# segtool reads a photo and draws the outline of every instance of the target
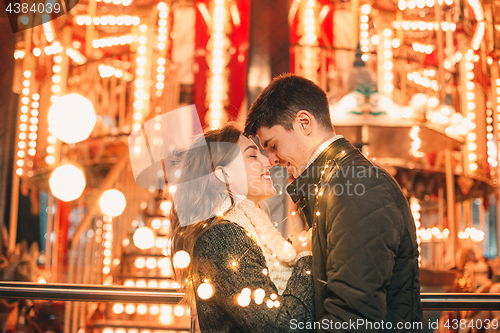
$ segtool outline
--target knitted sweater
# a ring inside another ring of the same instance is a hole
[[[284,292],[288,281],[293,271],[293,265],[296,261],[296,252],[290,243],[286,241],[270,220],[267,214],[250,200],[246,199],[225,214],[224,218],[241,226],[247,231],[247,235],[253,238],[260,247],[264,255],[269,271],[269,276],[277,288],[280,295]]]
[[[310,332],[306,330],[297,330],[291,321],[302,322],[309,322],[314,320],[314,294],[312,284],[311,266],[312,256],[301,257],[295,265],[282,295],[278,295],[278,290],[268,274],[269,270],[262,249],[244,228],[229,221],[222,221],[211,227],[197,240],[193,250],[192,265],[192,280],[195,293],[196,304],[201,332],[223,332],[232,333],[247,332],[251,333],[270,332]],[[209,283],[213,289],[213,294],[207,299],[200,298],[197,291],[201,283]],[[265,297],[255,297],[257,289],[262,289],[259,293],[264,293]]]

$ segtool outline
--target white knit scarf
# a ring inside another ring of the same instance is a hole
[[[246,199],[225,213],[224,218],[241,226],[246,230],[248,235],[254,239],[260,247],[265,257],[269,272],[268,273],[270,278],[276,286],[280,295],[285,291],[288,280],[293,272],[293,265],[296,261],[296,251],[288,241],[286,241],[270,220],[267,214],[251,201]]]

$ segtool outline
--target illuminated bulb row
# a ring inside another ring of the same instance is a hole
[[[15,60],[22,59],[23,59],[25,55],[25,51],[23,50],[15,50],[14,54],[14,58]]]
[[[432,227],[434,228],[429,228],[425,229],[423,228],[417,229],[417,237],[421,239],[422,242],[427,242],[431,241],[432,237],[438,240],[445,239],[449,237],[449,229],[445,228],[441,233],[441,230],[437,227]]]
[[[110,15],[106,15],[99,17],[93,17],[86,15],[77,15],[74,19],[77,24],[81,26],[86,25],[91,25],[92,23],[95,25],[100,25],[104,26],[108,25],[113,26],[115,25],[122,26],[122,25],[129,26],[133,25],[137,27],[140,23],[140,18],[136,16],[125,15],[117,16]]]
[[[52,94],[50,100],[53,104],[58,97],[61,92],[62,84],[62,66],[63,58],[61,54],[63,50],[60,46],[58,42],[52,44],[54,50],[59,51],[55,55],[53,59],[54,63],[52,70],[53,70],[53,74],[51,78],[52,83],[51,90]],[[56,149],[55,145],[57,140],[55,136],[50,133],[47,138],[47,143],[46,150],[47,154],[45,158],[45,162],[49,165],[55,164],[55,155]]]
[[[483,22],[478,22],[477,25],[474,35],[472,39],[472,47],[474,50],[478,50],[480,46],[484,36],[485,32],[485,22],[481,21]]]
[[[497,108],[496,112],[497,120],[497,124],[499,131],[499,139],[500,137],[500,79],[496,79],[495,84],[496,89],[496,93],[497,103],[496,102]],[[499,161],[500,159],[500,149],[496,148],[499,152],[497,156]],[[493,138],[492,138],[493,140],[495,139]]]
[[[424,157],[424,153],[423,153],[417,150],[421,147],[421,140],[419,137],[420,126],[413,126],[411,131],[410,134],[411,139],[413,140],[410,151],[411,151],[412,155],[418,158]]]
[[[43,23],[43,26],[45,37],[47,41],[47,42],[52,43],[54,39],[54,34],[51,21],[45,23]]]
[[[66,51],[66,53],[76,64],[81,65],[85,63],[87,59],[86,58],[81,52],[72,48],[67,48]]]
[[[431,54],[433,51],[433,47],[432,45],[428,45],[417,43],[413,43],[412,46],[413,50],[416,52]]]
[[[445,59],[445,60],[443,64],[445,69],[449,69],[453,66],[459,61],[461,60],[462,56],[463,55],[459,52],[457,52],[457,53]]]
[[[465,106],[466,110],[464,113],[470,121],[469,132],[466,138],[466,150],[468,165],[468,171],[473,172],[477,170],[478,166],[476,162],[477,160],[477,145],[476,141],[477,137],[475,131],[476,126],[475,122],[476,116],[475,108],[476,110],[475,97],[475,85],[473,81],[474,77],[473,71],[474,69],[474,65],[473,61],[474,55],[472,49],[469,49],[465,55],[465,59],[463,59],[465,66],[464,80],[465,86],[463,90],[466,99]]]
[[[102,330],[102,333],[152,333],[151,330],[145,329],[140,330],[140,331],[137,329],[133,329],[115,328],[116,329],[110,328],[106,328]]]
[[[27,146],[26,144],[27,140],[28,124],[28,114],[30,98],[29,97],[30,93],[31,75],[32,75],[31,71],[26,70],[23,74],[23,87],[21,97],[21,110],[19,130],[19,136],[17,141],[16,168],[16,174],[20,177],[23,173],[23,169],[24,169]]]
[[[437,80],[432,80],[428,78],[430,77],[434,77],[429,75],[428,77],[420,75],[420,73],[416,72],[411,72],[413,73],[408,73],[407,76],[408,80],[413,82],[416,84],[423,86],[423,87],[433,89],[434,91],[438,91],[439,89],[439,84]]]
[[[154,269],[157,267],[163,269],[169,269],[171,264],[169,258],[162,258],[158,259],[155,257],[150,257],[146,259],[143,257],[138,257],[134,262],[135,267],[139,269],[147,268],[148,269]]]
[[[110,37],[98,39],[96,39],[92,41],[92,45],[95,49],[107,47],[112,47],[112,46],[132,44],[134,42],[134,38],[132,35],[128,34],[129,35],[125,35],[118,37]]]
[[[317,18],[319,11],[319,3],[315,0],[307,0],[300,8],[300,16],[301,24],[299,24],[299,33],[301,36],[299,43],[304,46],[301,50],[302,53],[300,63],[302,75],[307,78],[315,82],[318,80],[319,56],[319,51],[317,47],[319,43],[318,38],[320,31],[319,22]]]
[[[210,50],[207,56],[207,61],[209,68],[207,79],[207,93],[206,102],[208,106],[207,115],[208,124],[211,130],[220,127],[225,117],[224,107],[228,97],[228,87],[227,83],[228,71],[227,64],[229,60],[229,49],[230,43],[227,34],[226,28],[229,24],[229,13],[226,0],[215,0],[212,15],[212,23],[209,27],[210,38],[207,44],[207,50]]]
[[[114,76],[118,78],[122,78],[127,81],[132,79],[132,75],[119,69],[117,69],[111,66],[103,65],[99,65],[98,69],[100,77],[103,78]]]
[[[165,2],[161,2],[157,4],[158,14],[158,42],[157,46],[159,55],[157,62],[156,86],[156,97],[161,97],[164,86],[165,75],[166,67],[166,59],[168,35],[168,23],[167,19],[169,14],[169,8]],[[158,126],[160,124],[157,122]],[[156,123],[155,126],[156,129]]]
[[[110,251],[105,251],[104,255],[103,264],[103,272],[104,276],[105,276],[110,273],[111,269],[111,252],[113,235],[112,228],[112,218],[106,215],[105,215],[103,219],[104,223],[103,228],[104,231],[103,236],[104,246],[105,250],[109,250]]]
[[[131,5],[132,1],[133,0],[96,0],[96,2],[103,2],[107,4],[111,4],[111,3],[115,5],[120,5],[127,6]]]
[[[102,220],[98,220],[96,221],[95,236],[96,234],[95,240],[97,243],[101,243],[102,241],[103,228],[102,230],[103,223]]]
[[[484,14],[483,8],[481,4],[478,0],[467,0],[470,5],[474,13],[476,20],[477,21],[478,21],[474,35],[472,39],[472,47],[474,50],[478,50],[479,48],[485,33],[485,29]]]
[[[317,4],[315,0],[308,0],[305,7],[304,14],[304,29],[301,40],[301,44],[306,45],[316,45],[318,44],[317,40],[319,35],[318,30],[315,12],[316,12],[316,8]]]
[[[369,51],[369,46],[368,48],[369,40],[369,31],[368,33],[369,26],[368,22],[369,20],[369,16],[368,16],[371,11],[371,5],[367,4],[366,4],[361,7],[360,18],[360,41],[361,51],[366,54],[362,55],[362,59],[363,61],[367,61],[368,60],[368,56],[366,53]]]
[[[57,41],[52,44],[44,48],[44,51],[47,56],[54,55],[58,53],[62,53],[63,51],[63,49],[59,42],[58,43]],[[35,56],[39,56],[41,53],[40,49],[38,48],[34,48],[33,53]]]
[[[409,30],[418,31],[416,30],[423,31],[431,31],[438,30],[440,26],[443,31],[449,31],[447,30],[456,31],[456,24],[454,23],[443,22],[442,21],[440,25],[439,22],[417,21],[402,21],[404,22],[394,21],[394,28],[399,29],[400,27],[407,31]]]
[[[398,8],[403,11],[403,10],[408,9],[412,10],[416,8],[421,9],[425,7],[433,7],[435,4],[435,0],[407,0],[409,1],[403,0],[399,0],[398,4]],[[444,0],[444,3],[449,6],[453,4],[453,0]],[[439,4],[443,4],[443,0],[438,0]]]
[[[176,306],[168,305],[153,305],[137,304],[139,305],[131,304],[115,303],[112,309],[115,314],[120,314],[125,313],[130,315],[136,313],[140,315],[144,315],[148,313],[152,315],[164,314],[173,315],[177,317],[181,317],[190,314],[189,308],[185,306],[181,305],[174,305]],[[103,333],[107,333],[108,330],[114,331],[111,329],[103,329]]]
[[[32,94],[32,108],[30,114],[29,124],[28,145],[28,155],[32,157],[36,155],[36,145],[38,126],[39,105],[40,95],[38,94]]]
[[[170,220],[168,219],[163,219],[163,221],[157,218],[156,218],[151,221],[151,227],[156,230],[161,229],[169,229],[170,225]]]
[[[170,288],[175,289],[179,288],[181,286],[176,282],[162,281],[158,282],[157,280],[149,280],[147,283],[144,279],[140,279],[136,281],[129,279],[124,282],[124,286],[127,287],[149,288],[159,288],[166,289]]]
[[[420,212],[421,206],[420,206],[417,198],[411,196],[410,201],[410,206],[411,210],[415,223],[416,230],[418,231],[421,225],[420,219],[421,215]],[[418,250],[420,254],[421,252],[421,248],[420,243],[421,245],[421,239],[419,234],[417,231],[417,240]],[[418,258],[419,266],[421,261],[421,256],[419,256]]]
[[[487,159],[489,164],[493,167],[498,166],[497,153],[497,148],[494,139],[494,126],[493,111],[491,108],[487,108],[486,112],[487,134],[487,151],[488,157]],[[497,97],[498,93],[499,88],[497,88]],[[490,171],[493,172],[493,170]]]
[[[449,134],[466,135],[469,131],[469,127],[473,126],[471,121],[467,118],[462,117],[461,114],[455,113],[452,117],[451,121],[453,126],[448,126],[446,129],[446,133]]]
[[[382,44],[380,47],[382,48],[382,57],[380,57],[378,62],[379,66],[379,71],[383,74],[380,79],[382,90],[385,94],[392,96],[394,88],[393,81],[393,63],[392,40],[392,33],[391,29],[384,29],[383,33]]]
[[[477,228],[473,228],[467,227],[464,231],[460,231],[458,235],[459,240],[460,239],[464,239],[469,238],[473,241],[476,242],[480,242],[485,239],[484,238],[485,233],[481,230],[475,229]]]
[[[450,122],[450,120],[448,116],[449,114],[450,113],[446,114],[446,112],[450,111],[451,112],[449,108],[445,107],[444,107],[440,110],[427,112],[426,117],[429,121],[435,124],[446,125]],[[454,130],[450,132],[450,130],[447,131],[448,134],[452,134],[455,132]]]
[[[146,77],[146,68],[147,60],[146,56],[147,50],[147,34],[146,36],[147,28],[146,24],[139,27],[138,50],[138,55],[136,59],[136,67],[134,99],[133,110],[134,108],[133,117],[133,130],[137,131],[140,130],[143,117],[143,113],[147,110],[146,103],[149,98],[148,88],[146,82],[145,75]]]

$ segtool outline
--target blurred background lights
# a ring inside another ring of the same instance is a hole
[[[174,267],[179,268],[185,268],[189,266],[190,262],[190,258],[189,254],[185,251],[181,250],[181,251],[176,252],[173,257],[173,261]]]
[[[100,207],[102,212],[110,217],[114,217],[118,216],[123,213],[126,206],[126,201],[125,197],[122,192],[115,189],[111,189],[104,192],[101,197],[99,201]]]
[[[208,283],[204,283],[200,284],[197,290],[197,293],[200,298],[205,300],[210,298],[213,294],[213,287]]]
[[[61,200],[66,202],[74,200],[80,197],[86,185],[85,177],[82,171],[77,167],[71,164],[67,164],[58,167],[54,170],[49,180],[49,184],[52,194],[57,198]]]
[[[88,138],[92,131],[96,122],[96,115],[92,103],[85,98],[77,94],[69,94],[56,99],[54,103],[49,110],[48,117],[49,131],[56,137],[62,141],[68,143],[76,143],[84,140]]]
[[[141,269],[145,267],[145,262],[144,258],[140,257],[135,260],[134,265],[137,267],[135,268]]]
[[[115,314],[119,314],[123,313],[124,309],[124,305],[121,303],[117,303],[115,304],[114,304],[112,309]]]
[[[148,249],[153,247],[155,242],[155,237],[154,233],[150,228],[146,227],[141,227],[136,230],[136,231],[133,236],[133,240],[135,245],[140,249]]]

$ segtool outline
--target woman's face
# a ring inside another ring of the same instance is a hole
[[[273,196],[276,192],[271,179],[269,170],[271,167],[270,163],[267,157],[262,154],[256,144],[251,140],[245,136],[241,135],[237,143],[241,150],[242,155],[245,168],[248,193],[247,194],[247,198],[257,204],[260,201]],[[246,178],[241,175],[242,180]]]

